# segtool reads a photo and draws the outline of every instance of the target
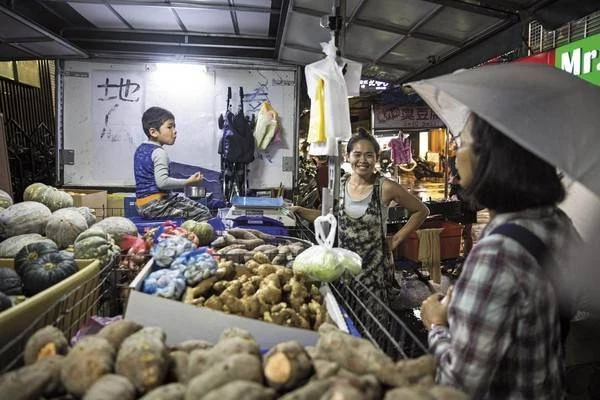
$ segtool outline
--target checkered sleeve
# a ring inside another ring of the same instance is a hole
[[[502,268],[508,264],[519,261],[519,252],[513,252],[502,245],[497,238],[488,238],[473,249],[465,263],[463,272],[456,284],[449,307],[449,328],[435,327],[429,334],[430,348],[436,359],[438,367],[437,375],[439,383],[450,385],[460,388],[476,398],[482,397],[487,393],[494,374],[511,342],[510,327],[506,325],[511,323],[517,296],[517,285],[510,268]]]

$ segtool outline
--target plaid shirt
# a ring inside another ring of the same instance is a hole
[[[495,215],[482,233],[480,241],[473,248],[464,264],[462,274],[456,283],[450,304],[448,317],[449,327],[434,326],[429,335],[429,344],[438,364],[437,379],[440,383],[455,386],[470,394],[475,399],[559,399],[563,397],[563,360],[556,298],[552,286],[533,256],[516,241],[500,234],[488,235],[497,226],[510,221],[526,228],[536,235],[551,249],[560,249],[552,253],[559,265],[568,265],[564,251],[575,232],[571,222],[563,212],[556,208],[549,207]]]

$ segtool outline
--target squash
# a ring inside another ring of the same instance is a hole
[[[0,291],[0,312],[1,312],[11,307],[12,307],[12,302],[9,296],[1,292]]]
[[[59,251],[58,247],[55,243],[50,240],[46,241],[41,241],[30,243],[22,247],[17,253],[14,257],[14,268],[17,273],[20,273],[22,265],[26,262],[30,260],[34,260],[38,258],[42,255]]]
[[[25,246],[32,243],[39,242],[43,242],[52,245],[56,245],[53,241],[42,236],[36,233],[26,234],[14,236],[6,239],[0,243],[0,258],[14,258],[21,249]]]
[[[130,220],[124,217],[116,216],[112,216],[104,219],[98,222],[93,226],[101,228],[105,231],[110,235],[117,245],[119,245],[121,240],[124,235],[128,235],[137,236],[138,232],[136,225]]]
[[[68,209],[76,209],[85,219],[87,223],[87,226],[90,227],[97,222],[96,220],[95,211],[92,209],[88,207],[72,207],[74,208],[69,207]]]
[[[95,225],[94,226],[81,233],[75,240],[74,247],[75,258],[80,259],[99,259],[103,265],[107,265],[113,258],[119,255],[121,250],[107,232]]]
[[[15,270],[7,267],[2,267],[0,270],[0,292],[1,292],[7,295],[22,295],[22,284],[21,279]]]
[[[30,184],[25,190],[23,194],[23,200],[26,201],[38,201],[35,199],[39,199],[40,194],[38,194],[48,186],[43,183],[38,182],[31,184]]]
[[[77,265],[73,256],[69,253],[62,251],[44,254],[35,259],[28,260],[21,265],[20,272],[23,285],[23,292],[25,296],[30,297],[50,287],[77,272]]]
[[[35,201],[46,205],[51,211],[55,211],[59,209],[73,206],[73,200],[72,196],[65,192],[59,190],[54,187],[37,182],[30,185],[25,189],[23,197],[25,201]]]
[[[6,192],[0,189],[0,207],[2,208],[6,208],[10,207],[13,203],[13,200],[10,195]]]
[[[17,203],[0,212],[0,239],[5,239],[9,237],[15,236],[28,233],[35,233],[44,234],[47,221],[51,214],[50,209],[43,204],[31,201],[24,201],[26,202]]]
[[[215,235],[214,230],[212,226],[206,222],[200,222],[193,220],[186,220],[180,227],[190,232],[194,233],[199,239],[199,246],[205,246],[211,243]]]
[[[87,223],[83,215],[76,208],[69,208],[65,209],[60,209],[54,212],[49,218],[46,227],[46,235],[56,243],[61,248],[65,248],[68,246],[73,244],[77,236],[88,228]]]

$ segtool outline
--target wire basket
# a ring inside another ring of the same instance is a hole
[[[415,358],[427,353],[427,336],[420,320],[415,317],[411,310],[396,313],[392,310],[361,282],[355,278],[341,279],[330,284],[331,289],[338,302],[346,311],[361,335],[369,340],[393,359]]]
[[[71,291],[63,293],[53,304],[45,305],[46,310],[19,332],[19,334],[6,343],[2,343],[0,349],[0,372],[3,373],[23,365],[23,353],[28,339],[38,330],[48,325],[54,326],[61,330],[69,341],[92,315],[111,316],[114,312],[114,301],[112,280],[114,275],[114,261],[102,266],[94,261],[79,272],[86,277]]]

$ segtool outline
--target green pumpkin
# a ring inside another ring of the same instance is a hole
[[[61,248],[65,248],[68,246],[73,244],[78,235],[85,231],[88,227],[87,223],[83,215],[76,208],[66,208],[57,210],[49,217],[46,227],[46,236],[51,239]]]
[[[0,270],[0,292],[1,292],[7,295],[22,295],[22,284],[21,279],[15,270],[3,266]]]
[[[0,258],[14,258],[21,249],[25,246],[32,243],[39,242],[45,242],[51,244],[55,244],[51,239],[46,238],[41,235],[36,233],[30,234],[24,234],[10,237],[1,242],[0,243]]]
[[[59,251],[58,246],[54,242],[47,240],[49,241],[40,241],[28,244],[21,248],[15,256],[14,259],[14,267],[16,272],[20,274],[22,266],[26,261],[34,260],[45,254],[51,253]]]
[[[10,195],[6,192],[0,189],[0,207],[4,208],[8,208],[9,207],[13,204],[13,200]]]
[[[68,252],[61,251],[44,254],[35,259],[29,260],[22,264],[20,269],[24,295],[30,297],[35,295],[76,273],[78,269],[74,257]]]
[[[120,254],[121,248],[116,245],[114,241],[108,233],[102,229],[95,226],[81,233],[75,240],[74,247],[75,258],[80,259],[99,259],[103,265],[107,265],[111,261]]]
[[[48,186],[43,183],[37,182],[28,186],[25,190],[23,196],[24,201],[37,201],[41,198],[41,194],[45,191],[47,187]]]
[[[194,233],[199,239],[199,246],[205,246],[209,244],[213,241],[215,235],[214,230],[212,226],[206,222],[200,222],[193,220],[186,220],[180,227],[190,232]]]
[[[40,203],[32,201],[24,201],[26,202],[17,203],[0,212],[0,240],[10,237],[28,233],[35,233],[44,234],[47,221],[52,212],[44,205]]]

